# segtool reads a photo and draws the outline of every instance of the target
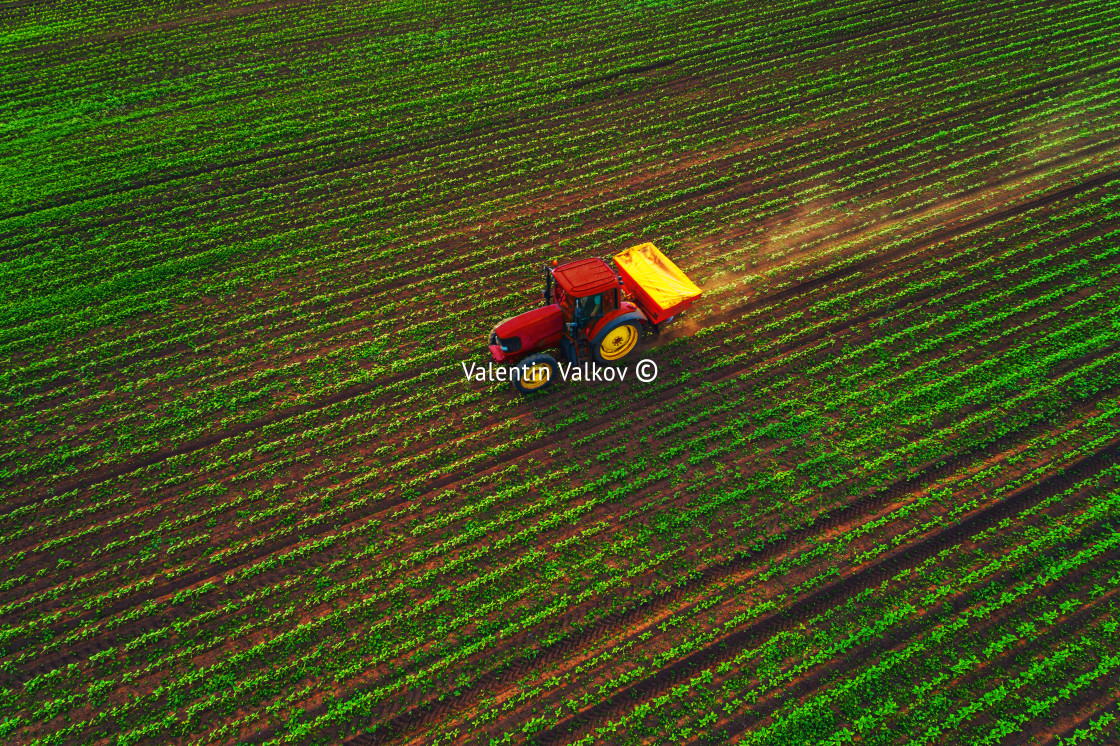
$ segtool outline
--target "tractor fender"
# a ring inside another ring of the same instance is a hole
[[[594,340],[601,330],[605,328],[610,323],[623,318],[637,320],[639,328],[644,329],[649,322],[644,313],[634,304],[627,302],[623,302],[620,307],[606,314],[588,330],[587,338]]]

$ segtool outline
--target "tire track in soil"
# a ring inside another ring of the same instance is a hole
[[[955,524],[886,554],[866,567],[841,580],[821,588],[790,604],[783,610],[770,615],[714,642],[704,649],[685,656],[647,679],[617,691],[608,698],[540,733],[537,738],[542,744],[559,744],[572,729],[578,730],[630,710],[634,704],[660,696],[685,679],[696,669],[707,667],[725,655],[717,647],[735,650],[796,625],[799,619],[811,617],[853,595],[921,562],[1014,514],[1032,506],[1048,495],[1064,490],[1075,482],[1075,473],[1091,469],[1098,471],[1114,462],[1120,450],[1120,436],[1108,445],[1034,484],[1017,491]]]
[[[801,700],[840,677],[851,673],[888,652],[894,651],[929,627],[932,618],[940,612],[934,607],[923,611],[905,626],[895,628],[881,637],[849,651],[785,687],[769,693],[755,705],[747,707],[748,711],[729,719],[712,723],[710,731],[723,733],[730,739],[761,723],[792,700]],[[1086,628],[1099,617],[1108,618],[1108,612],[1098,608],[1105,602],[1120,596],[1120,591],[1113,590],[1063,618],[1040,636],[1006,649],[980,667],[960,676],[944,686],[958,685],[966,680],[974,680],[1013,657],[1029,652],[1043,650],[1057,639]],[[1050,598],[1076,585],[1095,568],[1085,567],[1052,583],[1030,595],[1029,599]],[[983,623],[970,627],[970,632],[984,633],[1006,622],[1006,617],[1014,617],[1018,607],[1012,607],[1000,616],[987,615]],[[957,615],[976,603],[966,591],[953,600],[950,614]],[[1097,562],[1111,562],[1120,559],[1120,548],[1102,555]],[[1000,670],[1005,676],[1015,668],[1011,664]],[[894,715],[901,716],[909,710],[907,706]],[[699,743],[698,738],[686,743]],[[1003,577],[1012,571],[1004,571]]]
[[[882,489],[866,493],[855,501],[820,514],[807,526],[787,532],[787,538],[768,544],[757,552],[746,552],[718,566],[710,567],[664,594],[652,594],[629,610],[605,616],[588,630],[579,632],[551,649],[540,650],[534,665],[524,664],[504,673],[496,672],[477,678],[471,688],[454,702],[441,705],[435,697],[411,711],[397,715],[385,724],[391,733],[414,730],[452,706],[463,707],[476,702],[479,690],[508,684],[534,667],[561,660],[573,649],[585,647],[609,629],[636,624],[641,617],[677,602],[687,593],[747,565],[774,559],[803,544],[804,539],[826,531],[842,523],[854,521],[907,493],[926,486],[975,460],[994,456],[1006,449],[1009,444],[1050,431],[1043,423],[1026,430],[1013,432],[984,448],[957,454],[953,458],[927,464],[914,475]],[[830,602],[825,593],[850,595],[874,583],[853,577],[821,589],[781,614],[792,614],[814,601],[819,606]],[[1018,498],[1019,502],[995,511],[1005,500],[953,528],[958,533],[962,525],[976,527],[972,534],[1003,518],[1002,512],[1014,509],[1028,499],[1028,495]],[[1120,446],[1120,437],[1103,449],[1067,467],[1069,472],[1095,459],[1106,458]],[[859,574],[870,572],[899,556],[910,545],[906,545],[894,554],[886,556]],[[689,657],[672,671],[699,664]],[[990,520],[981,526],[976,520],[987,515]],[[632,689],[626,689],[616,695],[619,700]],[[729,642],[731,636],[716,642],[713,646]],[[770,618],[749,628],[773,622]],[[379,743],[375,739],[353,743]],[[1112,393],[1120,393],[1119,385]]]
[[[925,628],[927,624],[911,622],[908,626],[845,653],[843,657],[823,665],[821,670],[808,674],[765,697],[773,704],[749,707],[747,712],[717,722],[712,729],[732,727],[728,735],[736,735],[770,716],[790,699],[800,699],[839,676],[855,671],[865,662],[888,650],[893,650]],[[971,626],[970,631],[982,634],[1005,624],[1008,617],[1015,618],[1023,606],[1041,598],[1055,598],[1071,588],[1078,587],[1085,577],[1099,570],[1102,565],[1120,560],[1120,547],[1106,552],[1081,568],[1023,596],[1014,605],[985,616],[982,622]],[[1120,595],[1120,590],[1114,589],[1064,617],[1062,621],[1040,636],[1001,653],[979,669],[955,677],[957,683],[978,678],[998,661],[1023,652],[1043,648],[1048,640],[1058,636],[1062,630],[1079,629],[1085,626],[1073,623],[1088,617],[1107,616],[1108,612],[1098,610],[1104,601]],[[981,600],[976,591],[962,591],[953,597],[920,612],[919,617],[926,618],[939,614],[958,616]],[[1111,533],[1110,520],[1106,519],[1087,527],[1079,533],[1075,546],[1082,547]],[[1010,567],[987,577],[983,582],[986,586],[1005,584],[1015,578],[1018,568]],[[1046,556],[1060,556],[1063,551],[1076,547],[1067,542],[1055,547]],[[905,707],[895,715],[905,714],[909,707]],[[1067,513],[1056,516],[1048,512],[1056,521]],[[1086,495],[1083,502],[1092,499]],[[1010,665],[1004,671],[1012,670]]]
[[[827,531],[824,532],[827,533],[832,529],[837,528],[837,522],[830,522],[827,526]],[[894,498],[888,498],[887,502],[891,503],[895,502]],[[873,512],[868,515],[874,515],[874,512]],[[857,519],[856,523],[860,522]],[[902,527],[905,528],[905,525]]]
[[[1012,653],[1019,654],[1045,652],[1058,638],[1071,639],[1079,632],[1083,633],[1099,625],[1093,622],[1108,621],[1113,615],[1109,610],[1098,611],[1096,619],[1091,612],[1107,601],[1114,602],[1120,595],[1117,590],[1112,590],[1069,615],[1068,620],[1064,619],[1035,639],[1004,651],[991,661],[985,663],[982,669],[969,672],[965,677],[974,680],[997,665],[997,661],[1007,661],[1008,665],[998,671],[1003,678],[1010,678],[1009,674],[1017,670],[1021,672],[1026,669],[1026,665],[1016,668],[1009,659]],[[1067,700],[1061,709],[1070,714],[1089,707],[1107,694],[1111,682],[1106,678],[1086,687],[1080,692]],[[969,731],[973,732],[993,723],[993,711],[981,711],[978,717],[965,721]],[[1028,721],[1020,732],[1020,737],[1032,732],[1038,732],[1043,726],[1049,726],[1050,718],[1045,722],[1038,716]],[[1110,552],[1100,558],[1101,562],[1114,562],[1118,556],[1116,552]],[[1081,580],[1088,571],[1077,573],[1077,579]]]
[[[435,709],[434,714],[429,717],[438,717],[440,713],[447,709],[447,706],[442,705],[438,705],[436,711]],[[408,698],[410,702],[415,698]],[[378,710],[382,710],[384,708],[379,707]]]
[[[1095,685],[1088,688],[1098,695],[1095,699],[1087,699],[1078,707],[1075,703],[1082,697],[1076,697],[1070,700],[1067,709],[1076,711],[1080,709],[1083,713],[1073,718],[1073,722],[1068,725],[1056,725],[1051,728],[1042,730],[1035,729],[1032,733],[1035,738],[1034,742],[1044,744],[1044,746],[1058,746],[1069,743],[1076,731],[1087,730],[1094,721],[1107,714],[1115,716],[1120,704],[1120,691],[1114,684],[1111,688],[1104,685]],[[1107,726],[1099,732],[1104,735],[1104,740],[1098,743],[1118,743],[1118,740],[1109,740],[1107,735],[1110,731],[1115,732],[1117,719],[1112,719],[1111,727]],[[1099,706],[1091,707],[1094,703]]]
[[[656,615],[652,617],[653,621],[643,621],[641,624],[645,626],[648,629],[650,625],[654,624],[658,618]],[[513,713],[511,713],[506,717],[513,718],[515,721],[518,716]],[[830,526],[826,526],[826,529],[825,533],[828,533],[828,530],[835,527],[835,523]],[[673,613],[677,614],[682,613],[685,611],[682,606],[682,609],[679,609]],[[578,611],[570,615],[577,617],[579,616]],[[888,499],[888,502],[894,502],[894,499]],[[508,680],[503,682],[506,684],[510,683]],[[701,603],[702,599],[695,602],[697,603]],[[697,604],[694,604],[688,608],[692,608]],[[593,654],[593,650],[589,655]],[[531,670],[527,672],[531,674]],[[634,634],[637,634],[637,629]],[[447,709],[445,706],[443,709]],[[492,732],[491,735],[495,735]],[[631,640],[633,637],[631,635]],[[567,652],[567,649],[564,650]]]

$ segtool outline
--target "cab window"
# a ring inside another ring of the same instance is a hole
[[[576,306],[576,319],[584,321],[596,318],[603,314],[603,294],[597,294],[578,299]]]

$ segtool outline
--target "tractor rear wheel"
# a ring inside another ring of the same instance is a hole
[[[643,331],[638,320],[631,318],[621,318],[607,324],[595,337],[591,346],[592,355],[596,362],[603,364],[617,363],[627,356],[637,345],[643,337]]]
[[[514,388],[520,393],[524,395],[544,390],[559,377],[559,367],[555,358],[545,353],[531,354],[518,364],[520,375],[511,382]]]

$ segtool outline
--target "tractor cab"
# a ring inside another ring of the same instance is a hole
[[[562,356],[574,363],[593,361],[606,364],[619,361],[631,351],[642,337],[644,317],[635,305],[624,300],[621,280],[612,267],[601,258],[587,258],[555,267],[546,268],[546,286],[544,294],[546,304],[555,303],[560,309],[563,328],[560,345]]]
[[[572,333],[592,325],[608,313],[619,308],[621,284],[616,274],[601,258],[590,258],[569,263],[557,268],[550,269],[546,277],[546,303],[554,302],[547,299],[550,292],[555,294],[555,303],[560,307],[566,332]]]

